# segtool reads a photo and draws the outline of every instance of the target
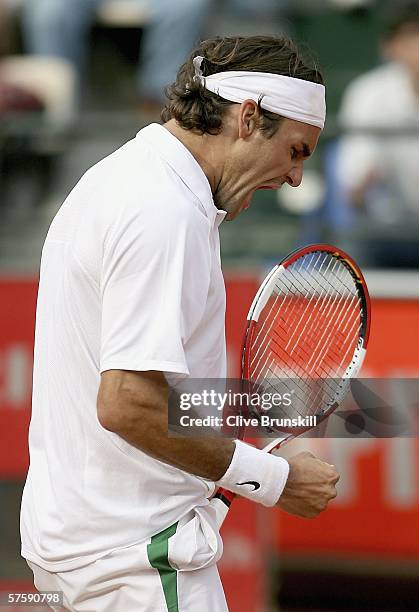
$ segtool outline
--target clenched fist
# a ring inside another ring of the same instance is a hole
[[[335,498],[337,494],[335,486],[339,479],[339,475],[335,467],[322,461],[309,452],[302,452],[288,459],[290,470],[286,485],[277,503],[281,509],[291,514],[304,518],[313,518],[326,509],[329,501]]]

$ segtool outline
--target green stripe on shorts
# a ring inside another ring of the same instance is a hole
[[[179,612],[177,586],[177,570],[170,565],[168,559],[168,540],[176,531],[178,523],[176,523],[157,534],[152,537],[150,543],[147,547],[148,558],[151,566],[158,570],[163,589],[168,612]]]

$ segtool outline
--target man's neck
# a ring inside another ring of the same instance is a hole
[[[220,135],[214,136],[207,134],[200,135],[190,130],[183,129],[174,118],[165,123],[163,126],[183,144],[191,153],[201,167],[209,182],[212,193],[215,193],[223,172],[223,151],[225,151],[224,140]]]

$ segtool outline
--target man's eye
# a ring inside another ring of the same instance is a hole
[[[294,147],[292,147],[291,152],[291,159],[294,159],[298,157],[298,152],[296,148]]]

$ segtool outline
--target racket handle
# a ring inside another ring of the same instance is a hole
[[[217,490],[217,491],[213,498],[210,501],[211,506],[215,509],[218,528],[222,528],[221,527],[227,515],[230,505],[234,498],[235,494],[231,492],[221,488]]]

